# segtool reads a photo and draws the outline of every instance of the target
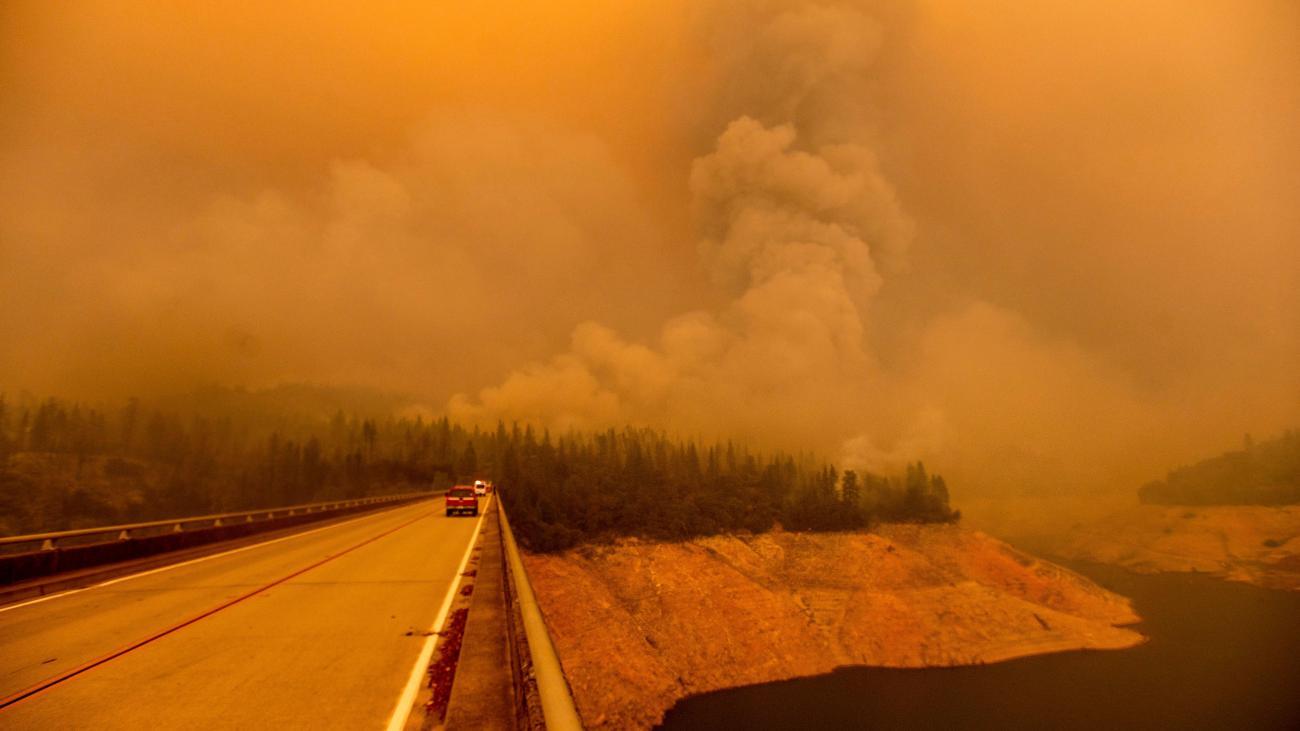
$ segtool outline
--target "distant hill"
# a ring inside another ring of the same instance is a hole
[[[170,398],[131,399],[118,404],[86,403],[21,394],[12,401],[0,392],[0,536],[216,513],[417,490],[451,483],[462,465],[468,478],[476,477],[475,465],[463,465],[475,434],[446,420],[424,419],[407,399],[359,388],[334,388],[299,384],[254,391],[213,387]]]
[[[331,499],[430,489],[480,477],[496,480],[522,546],[542,552],[630,536],[672,540],[731,532],[765,532],[777,526],[799,531],[861,530],[876,521],[955,522],[960,514],[950,508],[947,483],[918,462],[901,475],[883,476],[837,469],[812,455],[761,455],[740,444],[678,441],[645,429],[552,435],[525,425],[499,423],[494,431],[453,423],[447,417],[427,418],[414,403],[364,390],[288,386],[262,391],[208,389],[168,404],[132,399],[117,407],[23,396],[11,404],[0,392],[0,535],[275,507]]]
[[[1247,437],[1244,448],[1170,471],[1164,480],[1147,483],[1138,492],[1142,503],[1172,505],[1267,505],[1300,504],[1300,431],[1288,430],[1278,438],[1257,443]]]

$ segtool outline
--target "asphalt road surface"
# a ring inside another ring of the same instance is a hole
[[[479,521],[468,517],[444,517],[440,498],[309,530],[266,544],[218,555],[30,603],[0,608],[0,729],[385,728],[413,672],[419,653],[459,570]]]

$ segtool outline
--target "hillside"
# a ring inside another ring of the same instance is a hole
[[[122,523],[153,518],[146,503],[164,489],[168,475],[165,466],[140,460],[97,456],[76,457],[71,455],[46,453],[19,453],[0,461],[0,536]]]
[[[1170,505],[1279,505],[1300,503],[1300,432],[1289,430],[1277,438],[1256,443],[1248,435],[1243,449],[1229,452],[1169,472],[1164,480],[1149,482],[1138,491],[1142,503]]]
[[[679,698],[716,689],[824,673],[845,664],[916,668],[988,663],[1029,655],[1079,649],[1119,649],[1142,643],[1142,635],[1119,626],[1139,621],[1128,601],[1065,569],[1023,554],[988,536],[949,525],[887,525],[872,533],[792,533],[777,531],[757,535],[704,537],[682,542],[625,541],[526,558],[526,564],[586,725],[591,728],[651,727]]]
[[[419,414],[390,413],[382,418],[321,409],[364,398],[346,393],[288,386],[266,391],[210,390],[195,393],[190,407],[169,410],[133,399],[118,407],[25,396],[11,404],[0,392],[0,532],[25,532],[294,504],[319,500],[425,489],[483,477],[496,481],[514,519],[519,542],[530,550],[553,551],[624,536],[670,540],[735,531],[762,532],[778,524],[793,529],[827,531],[858,529],[878,521],[954,522],[961,514],[950,507],[947,483],[918,462],[896,476],[842,471],[811,454],[765,453],[734,441],[706,442],[675,438],[644,428],[553,434],[526,424],[499,422],[492,431],[442,418],[427,421]],[[380,408],[377,396],[366,408]]]
[[[1300,506],[1241,506],[1187,507],[1136,506],[1109,515],[1103,519],[1076,526],[1052,547],[1053,552],[1069,558],[1121,565],[1131,570],[1146,573],[1170,571],[1208,573],[1227,579],[1275,589],[1300,590]]]

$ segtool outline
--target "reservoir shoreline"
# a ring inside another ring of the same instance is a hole
[[[682,700],[668,711],[660,728],[675,731],[713,728],[791,729],[798,728],[946,728],[955,729],[1082,728],[1292,729],[1300,724],[1300,594],[1257,587],[1189,573],[1139,574],[1116,566],[1056,559],[1106,588],[1131,598],[1143,621],[1134,627],[1150,638],[1142,645],[1119,652],[1079,651],[1017,659],[997,665],[909,670],[872,667],[842,667],[823,675],[700,694]]]
[[[1083,649],[1121,650],[1142,644],[1146,637],[1130,627],[1140,619],[1124,596],[1101,588],[1080,574],[1028,554],[983,533],[951,525],[884,524],[866,533],[797,533],[778,531],[754,535],[715,536],[676,542],[626,540],[524,559],[583,721],[588,728],[648,728],[661,721],[665,711],[687,697],[709,691],[800,677],[819,676],[846,665],[904,668],[926,668],[1006,662],[1021,657]],[[609,665],[609,648],[618,647],[619,663]]]

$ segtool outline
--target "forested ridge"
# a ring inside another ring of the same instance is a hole
[[[484,430],[439,418],[355,415],[336,410],[330,418],[224,406],[202,413],[147,407],[134,399],[112,409],[54,399],[9,401],[0,396],[0,533],[14,534],[295,504],[322,500],[439,488],[480,477],[495,480],[521,542],[533,550],[547,551],[622,536],[671,539],[731,531],[762,532],[779,525],[791,530],[844,530],[864,528],[874,521],[953,521],[946,483],[917,463],[901,474],[889,477],[838,469],[811,455],[764,454],[732,442],[706,444],[640,428],[556,435],[519,424]]]
[[[515,530],[530,549],[542,551],[560,550],[588,540],[630,535],[669,540],[734,531],[764,532],[779,524],[789,530],[828,531],[862,529],[874,521],[952,522],[961,517],[949,507],[948,489],[942,477],[928,475],[921,463],[909,466],[904,476],[884,477],[847,470],[842,473],[810,456],[762,455],[730,442],[700,446],[693,442],[673,440],[651,430],[625,429],[552,441],[546,434],[540,440],[530,431],[497,434],[503,445],[499,484]]]
[[[1231,504],[1250,504],[1271,505],[1300,503],[1300,431],[1288,430],[1276,439],[1257,442],[1247,435],[1242,449],[1226,452],[1218,456],[1170,471],[1164,480],[1150,482],[1139,489],[1139,498],[1143,503],[1198,505]]]

